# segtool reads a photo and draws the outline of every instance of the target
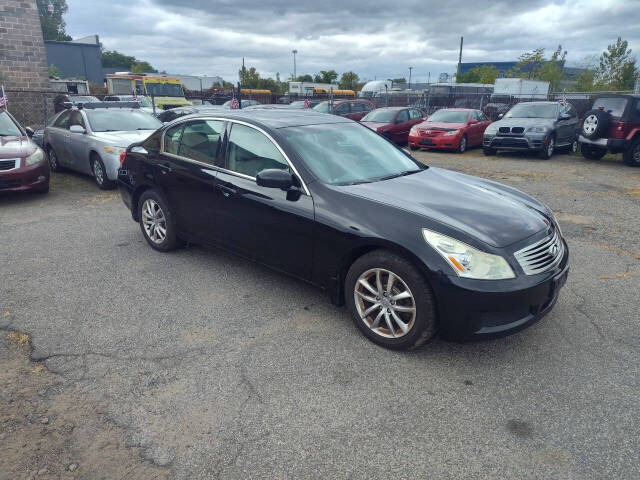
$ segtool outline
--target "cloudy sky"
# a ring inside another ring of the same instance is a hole
[[[363,79],[408,77],[408,67],[413,66],[413,81],[426,81],[429,71],[432,79],[441,72],[455,72],[460,36],[464,36],[463,61],[507,61],[516,59],[522,52],[543,46],[550,52],[560,44],[568,51],[568,64],[579,66],[590,56],[596,56],[619,36],[627,39],[635,52],[640,52],[640,0],[484,0],[414,1],[343,0],[339,2],[299,0],[116,0],[67,0],[69,11],[65,17],[68,32],[73,38],[98,33],[104,46],[150,62],[156,68],[172,73],[219,75],[230,81],[237,81],[237,72],[243,56],[248,66],[255,66],[262,75],[288,77],[293,71],[292,50],[297,48],[297,74],[312,73],[332,68],[339,72],[354,70]]]

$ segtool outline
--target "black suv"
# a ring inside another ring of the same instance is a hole
[[[581,127],[579,140],[581,145],[581,152],[584,157],[590,159],[600,159],[609,151],[613,153],[622,153],[624,161],[629,166],[640,166],[640,96],[634,95],[625,95],[611,94],[598,97],[594,102],[591,110],[586,113]]]

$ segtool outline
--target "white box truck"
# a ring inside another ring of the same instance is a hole
[[[496,120],[501,114],[505,114],[515,102],[524,101],[547,100],[550,86],[549,82],[519,78],[499,78],[495,81],[493,94],[490,96],[489,103],[483,107],[484,113],[493,120]]]

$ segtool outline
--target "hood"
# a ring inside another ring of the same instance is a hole
[[[0,159],[23,158],[32,154],[37,148],[36,144],[30,140],[27,136],[0,136]]]
[[[361,124],[375,131],[379,128],[382,127],[389,125],[388,123],[376,122],[361,122]]]
[[[431,129],[429,128],[448,130],[453,130],[460,129],[466,126],[466,123],[454,123],[436,122],[432,122],[426,121],[417,125],[417,128],[422,129]]]
[[[122,147],[126,147],[133,143],[139,142],[144,140],[152,134],[156,130],[139,130],[141,131],[102,132],[94,132],[93,137],[112,145]]]
[[[554,127],[556,121],[555,119],[541,118],[504,118],[492,123],[492,127],[498,128],[501,127],[509,127],[520,126],[524,127],[535,126],[545,126],[550,128]]]
[[[352,195],[366,198],[409,211],[467,234],[486,244],[501,248],[525,239],[549,226],[550,222],[545,216],[551,213],[544,204],[513,188],[493,182],[443,169],[431,167],[419,173],[377,182],[337,187],[342,191]]]

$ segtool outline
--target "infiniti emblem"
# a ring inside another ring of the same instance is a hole
[[[554,245],[550,246],[548,252],[550,256],[554,257],[558,254],[559,248],[557,244],[552,244]]]

